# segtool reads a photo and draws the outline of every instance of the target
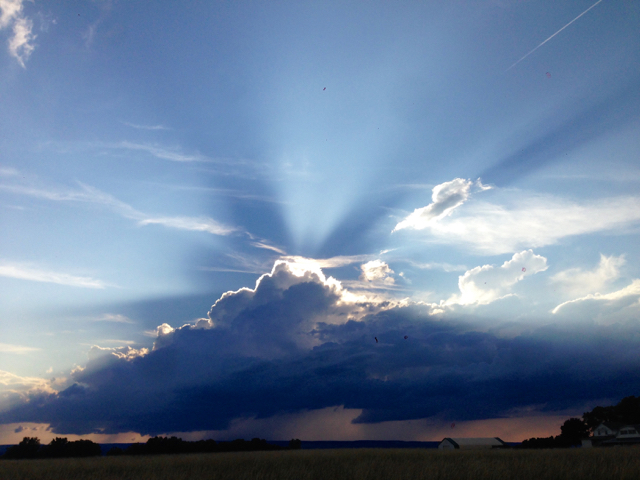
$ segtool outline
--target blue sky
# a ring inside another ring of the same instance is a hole
[[[356,439],[437,440],[450,433],[452,421],[459,436],[499,436],[509,441],[557,433],[565,418],[640,392],[640,161],[640,5],[628,1],[342,2],[162,2],[154,6],[118,1],[58,2],[0,0],[0,443],[18,442],[26,433],[45,439],[61,434],[107,441],[178,432],[183,438]]]

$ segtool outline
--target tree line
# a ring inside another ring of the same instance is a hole
[[[583,438],[587,438],[592,434],[595,428],[604,422],[610,422],[626,424],[640,424],[640,397],[630,396],[622,399],[617,405],[613,406],[602,407],[598,406],[589,412],[583,413],[582,418],[571,418],[565,421],[561,427],[561,431],[560,435],[543,438],[531,438],[522,442],[519,448],[567,448],[580,445]]]
[[[41,445],[40,440],[36,437],[24,437],[22,441],[17,445],[9,447],[1,458],[4,459],[23,459],[46,458],[83,457],[97,456],[102,454],[100,445],[89,440],[68,441],[68,439],[58,437],[54,439],[47,445]]]
[[[248,451],[291,450],[301,449],[301,442],[298,438],[290,440],[288,448],[269,444],[265,439],[253,438],[250,442],[241,439],[225,442],[218,442],[214,440],[186,441],[176,437],[164,437],[158,436],[149,439],[146,443],[134,443],[123,449],[119,447],[113,447],[105,454],[109,456],[126,455],[147,455],[193,453],[237,452]],[[102,456],[101,445],[89,440],[70,441],[66,438],[56,438],[47,445],[42,445],[37,437],[24,437],[20,443],[8,448],[1,459],[23,459],[81,457]]]

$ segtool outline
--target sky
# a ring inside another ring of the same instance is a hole
[[[103,442],[143,441],[151,436],[175,434],[185,439],[440,440],[446,436],[500,437],[507,442],[558,434],[564,420],[640,392],[640,3],[626,0],[577,1],[515,0],[404,2],[167,2],[82,1],[0,0],[0,444],[17,443],[23,436],[85,438]]]

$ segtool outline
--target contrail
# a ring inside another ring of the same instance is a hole
[[[519,63],[542,46],[574,22],[578,19],[584,15],[590,10],[603,1],[604,0],[599,0],[590,7],[560,29],[541,43],[536,47],[521,58],[512,65],[504,71],[506,72],[508,71]]]

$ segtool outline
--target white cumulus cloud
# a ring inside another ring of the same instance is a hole
[[[391,276],[394,272],[386,263],[380,260],[373,260],[361,265],[362,275],[361,273],[360,279],[370,282],[383,282],[387,284],[394,284],[394,280]]]
[[[613,281],[620,277],[620,269],[626,262],[624,255],[618,256],[606,256],[601,253],[599,265],[595,269],[586,271],[579,268],[574,268],[562,271],[552,276],[551,281],[559,285],[565,291],[574,295],[579,295],[597,292]]]
[[[562,309],[570,305],[575,305],[590,301],[594,301],[598,303],[609,303],[613,304],[625,300],[632,302],[636,299],[636,307],[640,302],[640,279],[634,279],[630,285],[619,290],[610,293],[604,294],[599,293],[591,294],[561,303],[552,310],[553,315],[557,313]],[[615,305],[616,309],[620,305]]]
[[[526,277],[544,271],[548,268],[546,257],[534,254],[532,250],[527,250],[515,254],[507,261],[497,268],[492,265],[479,266],[469,270],[459,277],[458,285],[461,293],[450,298],[446,304],[470,305],[474,304],[485,305],[511,294],[511,287]]]
[[[51,386],[51,382],[41,378],[27,377],[22,377],[9,372],[0,370],[0,412],[7,410],[23,402],[30,395],[38,393],[54,393],[55,391]]]

